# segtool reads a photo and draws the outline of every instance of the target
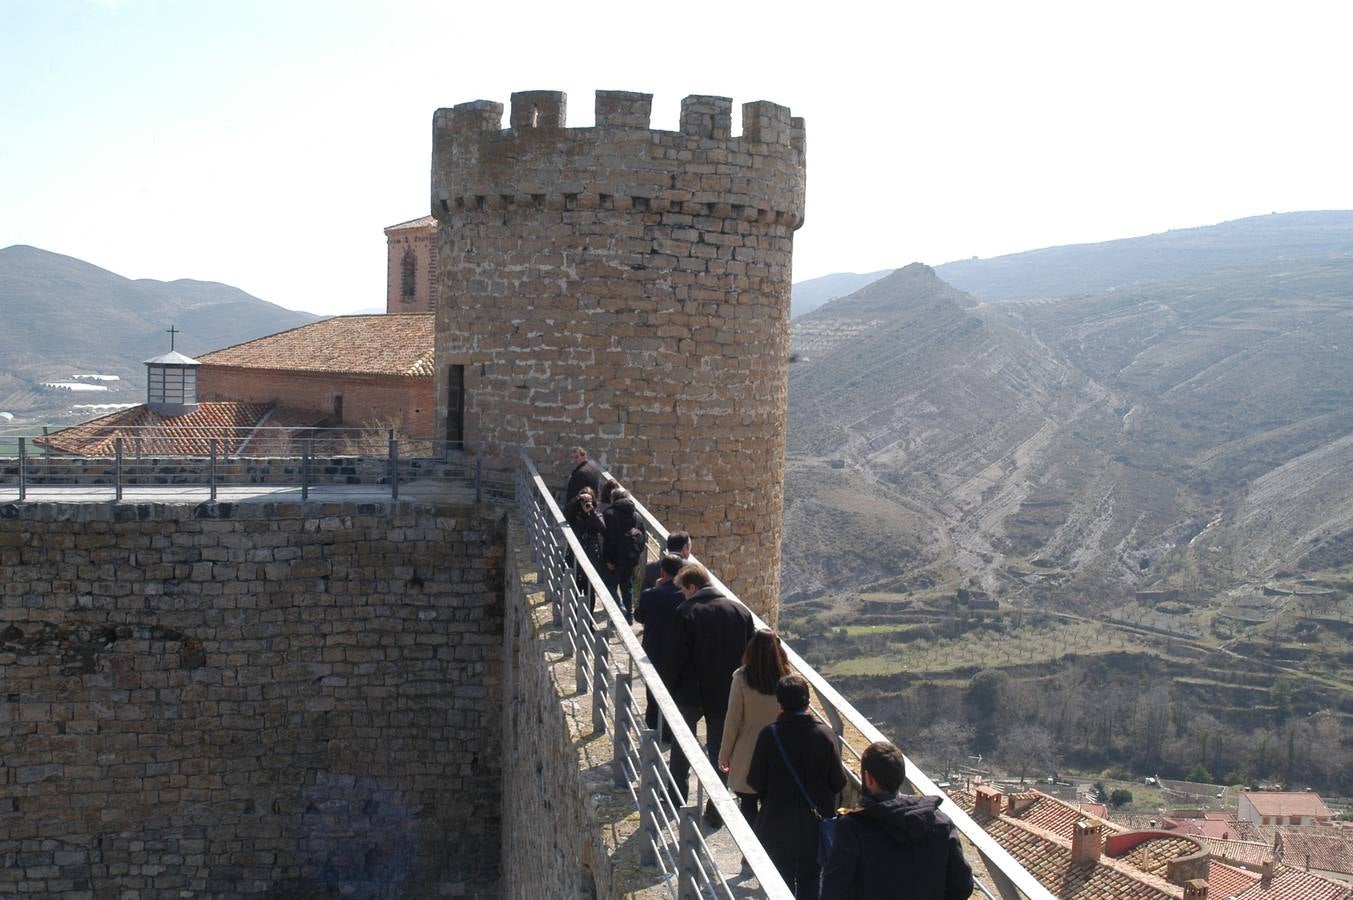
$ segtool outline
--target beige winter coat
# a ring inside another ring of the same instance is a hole
[[[756,793],[747,783],[747,775],[757,738],[762,729],[776,720],[780,711],[776,696],[761,694],[749,686],[744,677],[743,669],[739,668],[733,674],[730,690],[728,707],[719,755],[720,761],[729,760],[728,788],[737,793]]]

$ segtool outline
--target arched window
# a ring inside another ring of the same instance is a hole
[[[401,260],[401,298],[405,301],[412,301],[416,295],[416,280],[417,260],[412,248],[406,248]]]

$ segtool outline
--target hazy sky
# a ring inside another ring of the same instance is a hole
[[[853,3],[427,3],[0,0],[0,247],[20,242],[79,257],[129,277],[223,281],[284,306],[328,313],[384,305],[384,226],[427,213],[432,110],[479,97],[506,102],[512,90],[555,89],[569,93],[569,125],[590,125],[594,88],[651,91],[656,127],[675,128],[680,97],[697,93],[781,102],[808,120],[808,217],[796,240],[795,279],[1134,235],[1276,211],[1353,207],[1352,3],[1145,2]]]

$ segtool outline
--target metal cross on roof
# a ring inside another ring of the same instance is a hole
[[[175,350],[174,349],[174,345],[175,335],[180,332],[172,325],[167,331],[171,337],[171,351]]]

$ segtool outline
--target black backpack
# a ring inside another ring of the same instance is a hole
[[[645,554],[647,543],[646,531],[634,524],[621,538],[618,543],[619,563],[621,568],[629,568],[635,566]]]

